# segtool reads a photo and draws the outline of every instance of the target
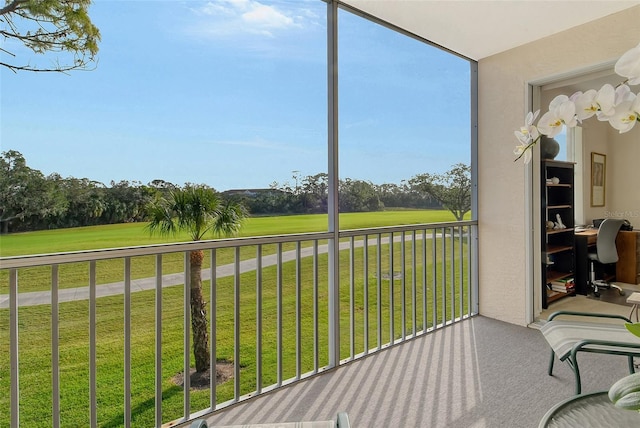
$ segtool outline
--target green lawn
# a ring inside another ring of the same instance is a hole
[[[171,237],[150,236],[145,227],[147,223],[128,223],[122,224],[63,229],[0,235],[0,257],[110,248],[188,241],[189,237],[184,233]],[[453,215],[447,210],[401,210],[364,213],[348,213],[340,215],[340,226],[341,230],[398,225],[454,221]],[[328,215],[296,215],[294,216],[257,217],[248,218],[239,236],[243,237],[327,231]]]
[[[422,266],[417,262],[416,271],[419,286],[416,291],[416,308],[411,304],[413,266],[411,262],[411,242],[405,244],[406,263],[404,267],[407,279],[405,290],[400,281],[381,280],[379,289],[375,270],[377,262],[375,250],[368,253],[369,271],[364,275],[364,249],[356,249],[352,288],[349,251],[340,253],[340,278],[341,358],[350,358],[352,348],[355,353],[363,352],[366,336],[370,347],[377,346],[377,332],[380,327],[382,343],[401,336],[403,324],[408,334],[458,316],[460,295],[465,298],[462,309],[466,313],[467,280],[458,278],[457,267],[462,264],[466,273],[469,269],[467,260],[459,260],[455,250],[455,281],[450,277],[451,261],[443,263],[441,238],[425,246],[427,280],[426,309],[422,305]],[[21,425],[38,424],[51,411],[51,308],[47,306],[19,308]],[[61,418],[63,426],[87,426],[89,394],[88,374],[88,301],[60,303],[60,338]],[[122,427],[123,365],[123,296],[97,299],[97,353],[98,415],[99,427]],[[154,291],[132,293],[132,425],[136,427],[152,426],[154,422]],[[164,288],[162,296],[163,423],[179,418],[183,407],[181,389],[171,382],[171,377],[182,370],[183,286]],[[301,261],[301,364],[303,373],[313,369],[313,303],[318,302],[319,366],[328,364],[328,307],[327,255],[320,255],[318,261],[318,296],[313,295],[313,259],[308,257]],[[27,238],[39,252],[61,251],[51,237],[58,233],[67,250],[78,249],[72,245],[102,247],[152,243],[139,225],[123,225],[11,235],[5,238]],[[240,364],[242,368],[239,381],[242,395],[256,389],[256,273],[250,272],[240,276]],[[263,385],[270,385],[276,381],[276,304],[277,274],[275,265],[262,271]],[[282,264],[282,347],[283,380],[295,376],[296,267],[294,261]],[[342,219],[343,228],[359,228],[407,223],[424,223],[453,220],[451,215],[443,211],[402,211],[346,215]],[[217,281],[217,358],[233,361],[233,278],[227,277]],[[287,233],[325,229],[326,216],[251,218],[244,232],[268,235],[284,233],[282,224],[286,225]],[[0,390],[9,391],[8,310],[0,310]],[[75,268],[71,265],[60,267],[61,284],[87,280],[86,265]],[[105,277],[122,276],[122,260],[101,262],[98,266],[98,274]],[[131,261],[136,275],[153,275],[153,257],[139,257]],[[208,407],[209,391],[192,391],[192,411]],[[222,402],[233,398],[233,380],[217,387],[217,401]],[[182,268],[182,255],[163,258],[163,273]],[[389,270],[389,245],[382,245],[381,271]],[[401,271],[401,243],[393,245],[395,271]],[[0,410],[9,409],[9,394],[0,394]],[[19,272],[21,292],[29,276],[26,268]],[[0,428],[8,427],[8,413],[0,411]],[[419,241],[415,259],[421,260],[423,250]],[[402,301],[404,292],[407,316],[402,320]],[[255,257],[255,248],[247,248],[242,254]],[[50,285],[45,272],[37,281]],[[209,300],[209,282],[205,281],[205,300]],[[369,318],[369,331],[364,330],[365,313]],[[2,277],[2,290],[7,288],[6,275]],[[265,246],[265,253],[274,252],[274,246]],[[351,322],[354,327],[353,344],[350,340]],[[442,284],[442,272],[447,272],[447,282]],[[415,326],[411,316],[414,308],[417,315]],[[379,310],[381,318],[380,326],[377,320]],[[390,322],[393,313],[393,332]],[[423,309],[428,312],[423,320]]]
[[[189,237],[184,233],[174,237],[150,237],[143,223],[122,224],[13,234],[0,237],[1,256],[48,253],[122,247],[163,243],[188,241]],[[391,211],[368,213],[350,213],[341,215],[342,229],[356,229],[395,225],[452,221],[453,217],[448,211],[438,210],[418,210],[416,211]],[[240,236],[261,236],[326,230],[327,215],[304,215],[302,216],[258,217],[248,218]],[[51,269],[47,266],[21,269],[19,273],[19,292],[48,291],[51,283]],[[64,289],[86,286],[89,282],[88,263],[72,263],[60,265],[59,280],[59,288]],[[123,259],[118,259],[97,261],[97,284],[104,284],[123,281]],[[154,256],[133,257],[131,270],[132,280],[154,276]],[[163,274],[183,272],[183,253],[173,253],[163,256]],[[222,249],[217,252],[217,265],[233,263],[235,255],[233,249]],[[8,294],[8,271],[4,270],[0,272],[0,294]],[[255,258],[255,247],[242,247],[241,260]],[[264,246],[263,255],[273,254],[276,250],[276,246]],[[283,251],[294,249],[294,244],[283,244]],[[203,267],[209,268],[210,258],[207,254]],[[312,244],[306,241],[305,246]]]

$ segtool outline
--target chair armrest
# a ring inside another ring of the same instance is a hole
[[[586,339],[576,343],[571,350],[571,357],[575,362],[575,357],[577,353],[583,350],[586,346],[593,345],[605,346],[619,348],[619,350],[608,350],[610,351],[600,350],[594,352],[598,352],[619,355],[640,354],[640,343],[630,343],[614,341],[600,340],[590,340]],[[591,351],[587,349],[586,352]]]
[[[626,321],[624,322],[633,323],[630,319],[624,316],[615,314],[610,314],[592,313],[573,311],[559,311],[552,313],[549,317],[547,321],[551,321],[558,316],[566,315],[569,316],[577,316],[588,317],[601,318],[620,319]]]

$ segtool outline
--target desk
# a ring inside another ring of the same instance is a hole
[[[616,245],[618,252],[619,260],[616,265],[615,274],[615,279],[618,281],[631,284],[640,284],[640,231],[635,230],[633,231],[620,231],[616,239]],[[589,247],[595,246],[597,241],[597,229],[587,229],[589,230],[575,233],[575,270],[576,293],[587,295],[589,291],[588,287],[589,275],[589,263],[587,254]]]
[[[640,322],[638,312],[639,307],[640,303],[640,292],[633,292],[626,300],[627,304],[632,304],[632,308],[629,317],[630,320],[632,320],[632,316],[635,311],[636,317],[636,323]]]
[[[616,277],[618,281],[633,284],[640,284],[640,230],[632,231],[620,231],[617,237],[616,242],[619,257],[619,261],[616,268]]]

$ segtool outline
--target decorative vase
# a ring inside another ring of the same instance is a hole
[[[555,139],[542,135],[540,141],[540,151],[542,159],[554,159],[558,154],[560,149],[560,145]]]

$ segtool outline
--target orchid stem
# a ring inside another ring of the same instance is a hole
[[[533,142],[529,143],[519,156],[514,159],[514,162],[518,161],[532,146],[536,144],[536,143],[539,139],[539,136],[538,138],[537,138]]]

